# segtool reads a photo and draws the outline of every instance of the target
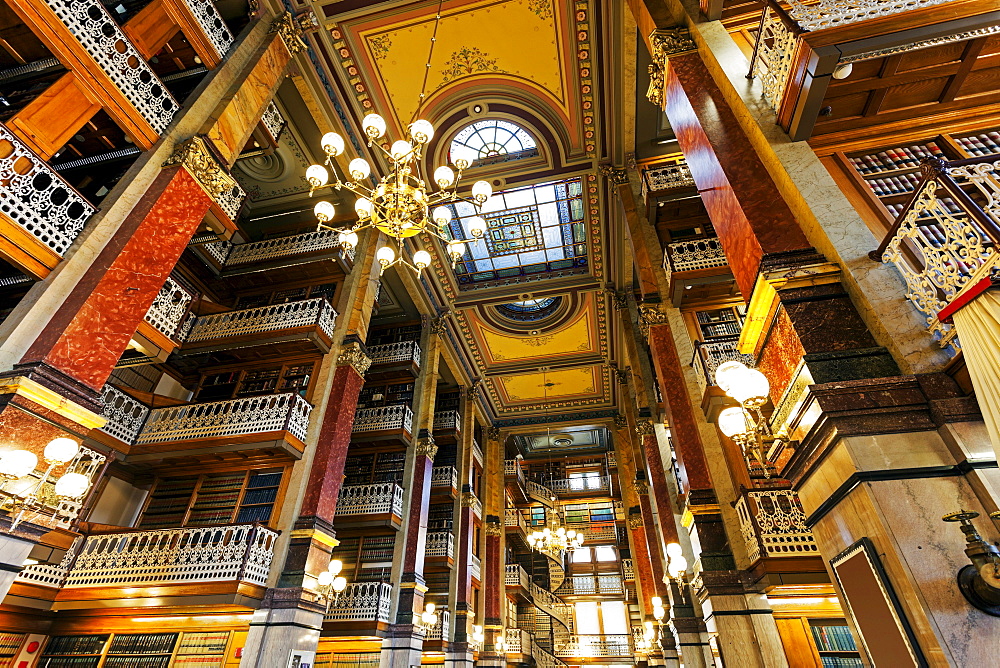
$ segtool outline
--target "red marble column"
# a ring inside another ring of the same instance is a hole
[[[647,550],[652,577],[652,590],[649,595],[655,595],[664,598],[668,595],[663,579],[666,572],[664,566],[664,559],[655,529],[655,522],[650,501],[648,485],[645,480],[637,479],[634,484],[637,497],[639,501],[640,517],[643,525],[641,529]]]
[[[504,527],[498,516],[491,515],[486,517],[485,528],[485,557],[483,561],[484,617],[484,624],[493,627],[499,627],[503,620],[503,601],[505,597],[504,570],[505,570],[502,539]]]
[[[670,492],[657,439],[655,433],[644,433],[641,437],[649,479],[649,483],[660,521],[659,526],[665,543],[678,542],[678,534],[669,497]]]
[[[660,567],[660,573],[658,577],[652,561],[649,542],[641,508],[635,506],[629,510],[627,521],[632,540],[631,542],[633,563],[636,580],[641,584],[639,591],[642,598],[640,608],[645,615],[652,612],[651,597],[656,596],[663,596],[661,589],[665,592],[662,580],[662,563]]]
[[[455,566],[456,590],[456,606],[453,625],[456,642],[467,642],[466,623],[471,602],[472,588],[472,581],[471,564],[474,546],[474,534],[473,530],[474,518],[472,507],[464,502],[465,496],[473,494],[470,484],[463,484],[463,501],[459,515],[457,524],[458,529],[456,538],[458,559]]]
[[[410,624],[417,613],[423,610],[424,602],[424,571],[427,529],[428,523],[433,462],[437,449],[432,436],[426,430],[422,430],[415,443],[415,458],[408,490],[410,497],[408,514],[403,520],[405,531],[405,540],[401,573],[401,586],[396,621],[400,624]]]
[[[43,367],[80,384],[79,393],[90,391],[97,397],[114,367],[168,276],[211,205],[211,198],[183,166],[172,166],[161,172],[60,308],[46,325],[15,368],[15,372],[29,372]]]

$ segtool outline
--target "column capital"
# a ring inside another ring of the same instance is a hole
[[[649,486],[646,480],[638,478],[632,482],[632,486],[637,495],[649,495]],[[641,521],[641,515],[640,518]]]
[[[477,496],[473,492],[469,491],[463,491],[461,499],[461,503],[462,507],[471,508],[475,506],[479,500]]]
[[[443,335],[447,332],[447,313],[430,318],[429,319],[429,328],[432,334]]]
[[[486,536],[494,536],[498,537],[503,535],[504,529],[503,525],[500,523],[498,518],[494,516],[489,516],[486,521],[485,526],[485,532]]]
[[[289,52],[293,55],[304,51],[308,48],[303,38],[303,27],[290,12],[286,11],[275,19],[271,27],[269,32],[278,34],[284,43]]]
[[[487,430],[487,438],[490,440],[498,440],[500,437],[500,428],[497,426],[490,426]]]
[[[599,168],[602,174],[609,178],[613,185],[627,185],[629,182],[628,173],[626,168],[620,168],[609,165],[601,165]]]
[[[639,420],[636,424],[635,430],[636,434],[640,436],[653,435],[655,432],[654,426],[652,422],[648,420]]]
[[[668,315],[660,304],[642,304],[638,306],[639,314],[639,324],[640,330],[643,336],[648,339],[649,331],[650,327],[668,322]]]
[[[647,99],[656,106],[662,108],[664,103],[664,72],[667,59],[671,56],[694,52],[697,48],[686,27],[676,26],[672,28],[654,30],[648,38],[652,49],[652,63],[648,68],[650,82],[647,91]]]
[[[628,529],[635,529],[642,528],[644,525],[643,518],[641,513],[632,513],[630,512],[627,518]]]
[[[352,341],[342,346],[337,359],[337,366],[350,366],[357,372],[359,376],[363,377],[372,364],[372,360],[367,355],[362,344],[357,341]]]
[[[225,167],[219,162],[208,146],[206,138],[200,135],[196,135],[176,145],[174,150],[170,157],[163,163],[163,167],[182,165],[202,188],[211,198],[216,199],[225,193],[233,190],[236,186],[236,182]]]
[[[416,455],[419,456],[423,455],[428,457],[432,462],[438,451],[438,447],[435,443],[433,436],[428,435],[419,437],[416,441],[415,448]]]
[[[620,413],[614,416],[614,424],[617,429],[628,429],[628,422],[626,416]]]

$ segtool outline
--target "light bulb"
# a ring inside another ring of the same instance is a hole
[[[47,462],[62,464],[69,462],[76,456],[79,451],[79,444],[71,438],[61,437],[52,440],[44,448],[44,457]]]
[[[338,235],[338,240],[342,247],[349,249],[352,249],[356,247],[358,243],[358,234],[352,230],[342,230]]]
[[[547,538],[551,535],[551,530],[549,527],[545,527],[542,532],[543,536]]]
[[[434,135],[434,127],[429,121],[420,119],[410,125],[410,133],[412,138],[416,143],[421,144],[428,142]]]
[[[319,573],[317,577],[318,584],[321,586],[326,587],[331,585],[334,579],[334,575],[328,571],[324,571]]]
[[[449,187],[453,184],[455,179],[454,172],[450,167],[444,166],[439,166],[434,173],[434,179],[440,188],[445,189]]]
[[[654,608],[662,606],[662,598],[658,596],[655,596],[651,598],[651,603]]]
[[[431,255],[425,250],[418,250],[413,257],[414,265],[419,269],[423,269],[430,265],[431,261]]]
[[[575,539],[577,535],[577,531],[570,529],[566,534],[567,538],[571,540]]]
[[[333,204],[325,200],[320,200],[314,206],[314,214],[319,221],[326,222],[332,219],[335,213],[335,208]]]
[[[358,198],[355,203],[355,210],[360,219],[364,219],[371,216],[373,208],[372,202],[366,198]]]
[[[362,127],[366,135],[374,139],[379,138],[385,134],[386,128],[386,123],[384,119],[376,113],[366,115],[362,122]]]
[[[720,412],[717,419],[717,424],[719,429],[726,437],[731,439],[739,435],[748,433],[748,427],[744,411],[741,407],[728,407]]]
[[[325,153],[330,156],[334,157],[344,152],[345,144],[343,137],[334,132],[324,134],[321,140],[321,145]]]
[[[487,229],[487,224],[485,220],[477,215],[468,220],[468,228],[473,237],[480,238],[484,235]]]
[[[464,146],[460,146],[451,150],[451,156],[452,162],[458,170],[462,170],[466,169],[470,166],[477,156],[477,153],[468,147]]]
[[[433,209],[432,216],[434,222],[440,226],[444,226],[450,222],[452,218],[452,213],[449,207],[444,206],[440,206]]]
[[[666,550],[669,557],[673,558],[674,557],[683,556],[683,549],[678,542],[672,542],[667,545]]]
[[[370,175],[371,171],[369,163],[362,158],[355,158],[349,163],[348,170],[352,178],[356,181],[360,181],[365,179]]]
[[[425,608],[425,612],[429,613],[433,613],[437,609],[436,608],[435,604],[431,603],[425,603],[424,610]]]
[[[687,560],[682,556],[675,556],[670,559],[668,566],[668,570],[671,577],[676,578],[681,574],[685,572],[687,568]]]
[[[665,616],[665,608],[661,605],[654,605],[653,610],[653,615],[655,619],[659,622],[663,620]]]
[[[345,590],[347,585],[347,581],[345,577],[341,576],[338,576],[333,579],[332,584],[332,588],[335,592],[339,594]]]
[[[342,570],[343,566],[343,562],[337,559],[333,559],[329,564],[327,569],[331,574],[335,576],[339,574]]]
[[[481,205],[485,203],[489,199],[492,194],[492,187],[487,181],[481,180],[474,183],[472,189],[472,195],[474,200]]]
[[[456,260],[460,258],[464,255],[466,247],[463,241],[453,241],[448,243],[447,248],[449,256]]]
[[[306,178],[312,189],[324,186],[328,181],[329,175],[327,169],[321,165],[315,164],[308,167],[306,171]]]
[[[55,492],[57,496],[75,499],[82,497],[89,487],[90,482],[86,475],[74,472],[70,472],[63,475],[55,482]]]
[[[402,140],[398,140],[392,144],[390,148],[390,154],[393,159],[398,162],[402,161],[407,158],[413,149],[413,147],[408,141]]]
[[[37,455],[27,450],[19,449],[0,453],[0,476],[13,479],[23,477],[34,471],[37,465],[38,461]]]
[[[390,246],[381,246],[376,253],[376,258],[380,264],[384,267],[392,263],[395,258],[395,252]]]
[[[766,402],[770,390],[768,378],[757,369],[747,368],[738,376],[736,381],[726,393],[743,405],[752,407],[761,405]]]
[[[556,531],[557,535],[561,536],[565,536],[566,532],[565,528],[560,526]]]

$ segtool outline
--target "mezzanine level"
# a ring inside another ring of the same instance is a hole
[[[194,246],[202,259],[214,272],[224,278],[232,278],[246,274],[266,272],[277,270],[290,274],[291,279],[299,279],[299,272],[304,271],[303,265],[316,262],[333,260],[343,265],[345,272],[353,263],[353,254],[342,248],[335,230],[321,230],[294,235],[243,243],[228,241],[215,241]]]
[[[399,442],[408,444],[412,434],[412,428],[413,414],[410,406],[403,404],[357,409],[352,429],[352,441],[366,440]]]
[[[617,659],[611,663],[632,663],[634,651],[631,636],[626,634],[620,635],[571,635],[563,642],[556,645],[555,652],[556,656],[563,659],[581,659],[585,661],[596,659]]]
[[[337,526],[390,526],[398,529],[401,524],[403,505],[403,487],[393,482],[356,485],[344,485],[340,491],[335,514]]]
[[[337,596],[324,616],[324,626],[334,628],[341,632],[350,631],[354,634],[375,635],[382,633],[388,628],[394,589],[389,583],[379,582],[350,582],[344,591]]]
[[[369,371],[370,377],[375,377],[379,374],[385,374],[395,370],[406,370],[414,377],[418,375],[421,362],[421,351],[418,341],[403,341],[369,346],[367,350],[369,356],[372,361],[372,366]]]

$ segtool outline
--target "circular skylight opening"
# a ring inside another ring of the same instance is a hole
[[[454,155],[455,151],[459,149],[471,150],[476,156],[476,163],[510,160],[537,155],[537,148],[534,140],[528,132],[515,123],[497,119],[487,119],[474,122],[464,127],[453,139],[450,146],[450,154]]]
[[[537,321],[547,318],[557,310],[561,302],[562,297],[547,297],[506,303],[496,306],[500,314],[509,319],[525,322]]]

